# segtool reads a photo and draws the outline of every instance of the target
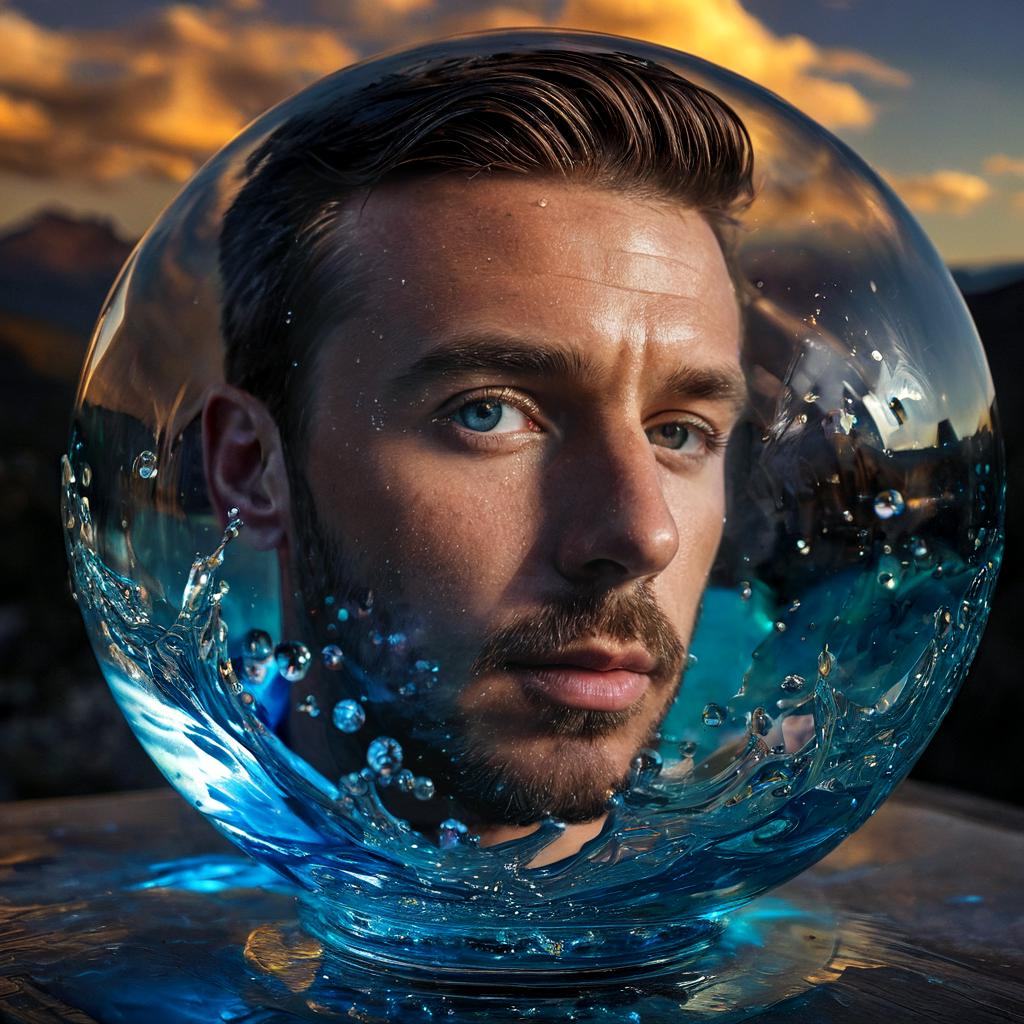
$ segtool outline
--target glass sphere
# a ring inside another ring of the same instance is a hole
[[[947,710],[977,646],[1002,553],[1003,473],[992,386],[980,342],[950,277],[915,221],[874,172],[826,131],[761,87],[681,52],[585,33],[531,31],[473,35],[382,57],[340,71],[263,115],[200,170],[137,246],[105,305],[84,367],[63,474],[64,521],[74,590],[103,670],[126,718],[169,781],[232,841],[303,888],[306,925],[341,953],[393,969],[532,976],[664,961],[709,938],[724,913],[805,869],[863,823],[911,767]]]

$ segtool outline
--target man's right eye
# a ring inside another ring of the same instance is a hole
[[[466,429],[476,432],[502,433],[529,430],[531,421],[523,412],[512,405],[494,398],[479,398],[462,405],[452,415],[451,419]]]

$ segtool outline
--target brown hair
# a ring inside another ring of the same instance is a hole
[[[264,401],[293,450],[301,438],[301,409],[308,404],[295,379],[309,364],[324,327],[344,319],[358,303],[360,262],[334,235],[348,199],[383,181],[442,173],[505,173],[551,175],[644,197],[675,200],[702,213],[718,232],[752,196],[752,151],[748,132],[739,117],[716,96],[661,65],[622,53],[527,49],[513,52],[439,60],[381,79],[286,121],[251,154],[244,167],[245,183],[225,216],[220,242],[226,378]]]

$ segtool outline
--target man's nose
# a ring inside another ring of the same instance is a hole
[[[552,487],[560,491],[556,566],[561,575],[575,583],[614,585],[659,574],[671,563],[679,548],[679,530],[663,491],[661,472],[649,439],[642,431],[589,442],[583,451],[568,452],[562,467],[554,466]],[[566,471],[568,461],[572,462],[572,471]]]

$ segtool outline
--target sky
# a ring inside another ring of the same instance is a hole
[[[725,66],[778,93],[838,135],[885,177],[917,216],[948,264],[984,264],[1024,259],[1024,5],[1020,0],[664,0],[213,0],[173,4],[154,0],[0,0],[0,231],[47,206],[110,218],[125,237],[137,237],[203,162],[260,112],[328,72],[374,53],[458,32],[530,25],[612,32],[668,45]]]

